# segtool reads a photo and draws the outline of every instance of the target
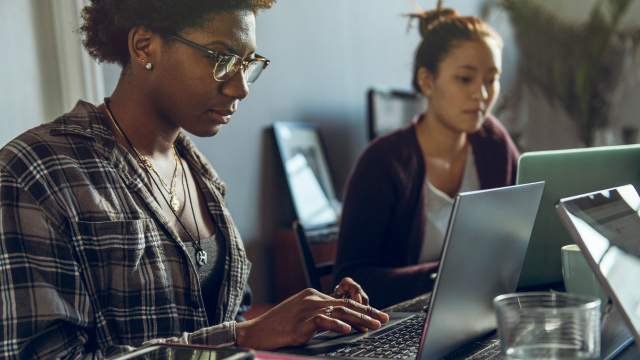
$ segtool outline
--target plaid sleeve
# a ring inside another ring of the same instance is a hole
[[[179,337],[164,338],[151,340],[142,344],[145,345],[156,343],[162,343],[166,342],[171,343],[194,344],[203,345],[228,346],[237,346],[235,329],[236,321],[227,322],[214,326],[201,329],[191,333],[185,332]]]
[[[94,353],[91,344],[95,342],[91,329],[95,328],[92,308],[80,276],[79,268],[74,260],[69,244],[61,229],[50,221],[40,207],[26,191],[6,171],[0,171],[0,305],[3,320],[0,329],[1,357],[6,359],[47,358],[77,359],[87,357],[102,358],[102,351]]]

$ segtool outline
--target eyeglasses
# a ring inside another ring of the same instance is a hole
[[[256,53],[256,58],[250,61],[245,61],[237,55],[218,52],[205,47],[180,37],[172,35],[166,35],[170,38],[178,41],[202,51],[210,55],[216,61],[213,71],[214,79],[218,81],[225,81],[231,78],[242,65],[244,72],[244,79],[247,84],[255,82],[262,72],[270,63],[270,61]]]

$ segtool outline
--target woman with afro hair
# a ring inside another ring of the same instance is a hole
[[[368,298],[359,285],[347,277],[340,282],[333,297],[307,288],[256,319],[236,323],[250,269],[242,241],[226,207],[224,183],[182,130],[200,137],[214,136],[231,117],[269,61],[256,53],[255,21],[258,10],[270,8],[276,0],[92,0],[81,15],[85,49],[98,61],[119,63],[123,69],[115,92],[99,106],[80,100],[72,111],[47,124],[25,132],[0,150],[0,305],[3,309],[2,346],[4,358],[101,358],[123,353],[146,343],[164,341],[194,344],[231,345],[267,350],[306,343],[320,330],[341,331],[377,329],[388,316],[368,306]]]

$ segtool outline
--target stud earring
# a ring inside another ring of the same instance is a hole
[[[151,70],[152,68],[152,64],[151,63],[147,63],[146,66],[147,69]]]

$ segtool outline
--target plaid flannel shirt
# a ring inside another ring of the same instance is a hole
[[[199,281],[185,248],[149,189],[150,185],[134,159],[105,126],[107,120],[94,105],[80,100],[71,113],[22,134],[0,150],[0,307],[2,311],[0,337],[2,358],[59,358],[70,359],[107,357],[155,341],[226,345],[235,345],[235,320],[250,268],[240,236],[225,205],[225,185],[187,137],[181,133],[176,143],[177,150],[186,158],[202,189],[210,212],[227,240],[227,257],[217,261],[225,261],[225,273],[217,307],[218,318],[207,320]]]

